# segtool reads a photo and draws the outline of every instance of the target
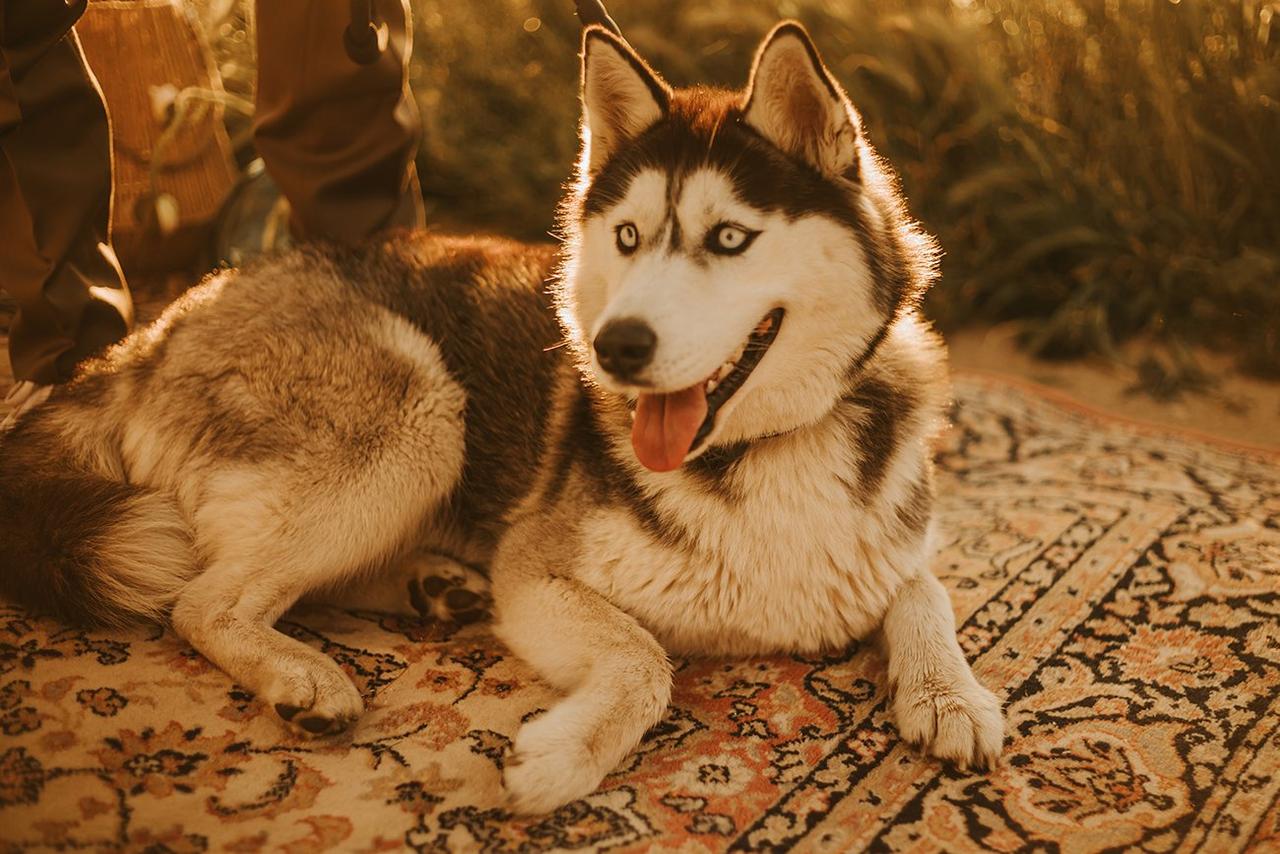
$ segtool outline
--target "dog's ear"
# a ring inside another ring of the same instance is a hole
[[[598,26],[592,26],[584,32],[582,58],[583,145],[588,169],[593,174],[623,142],[634,137],[662,118],[669,104],[670,88],[621,38]]]
[[[806,30],[798,22],[786,21],[775,27],[763,41],[757,52],[743,106],[744,121],[783,151],[801,158],[827,175],[855,180],[858,175],[858,119],[845,94],[823,64]]]

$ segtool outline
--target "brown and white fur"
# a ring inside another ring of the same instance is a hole
[[[363,710],[360,694],[330,658],[272,629],[284,611],[303,598],[441,617],[472,617],[491,593],[495,633],[565,698],[519,731],[503,779],[513,810],[540,813],[592,792],[665,712],[673,683],[668,654],[734,656],[836,649],[878,632],[887,651],[894,709],[902,737],[962,766],[986,766],[1002,749],[999,701],[974,679],[957,643],[949,596],[931,572],[933,490],[930,445],[947,402],[944,354],[916,308],[934,273],[935,247],[907,216],[892,175],[864,139],[857,115],[798,24],[782,24],[763,42],[746,91],[672,90],[621,40],[596,27],[584,35],[582,157],[562,218],[566,241],[561,251],[491,240],[402,235],[358,249],[311,247],[215,275],[21,419],[0,442],[0,592],[80,621],[162,620],[306,735],[329,735],[352,724]],[[737,388],[717,406],[702,390],[709,379]],[[622,327],[643,332],[641,348],[609,339]],[[688,418],[712,410],[691,446]]]

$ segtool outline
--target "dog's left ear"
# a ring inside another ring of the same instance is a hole
[[[776,26],[764,40],[757,52],[743,108],[745,122],[783,151],[799,157],[826,175],[856,180],[858,176],[858,119],[845,94],[823,64],[806,30],[797,22],[787,21]]]

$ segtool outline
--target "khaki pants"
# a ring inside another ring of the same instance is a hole
[[[85,8],[85,0],[0,0],[0,287],[16,298],[19,307],[10,330],[10,355],[16,379],[48,383],[66,381],[77,362],[124,336],[132,320],[132,304],[109,240],[111,173],[109,125],[99,90],[71,28]],[[406,86],[409,49],[407,0],[377,0],[378,17],[390,28],[387,48],[377,62],[363,67],[347,58],[342,40],[350,9],[347,0],[264,0],[257,4],[260,64],[255,139],[269,171],[293,206],[296,236],[354,242],[386,227],[421,225],[422,208],[413,161],[418,146],[419,118]]]

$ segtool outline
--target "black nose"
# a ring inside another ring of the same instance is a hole
[[[604,370],[620,378],[632,378],[652,361],[658,338],[653,330],[644,322],[632,317],[609,321],[595,338],[594,347],[599,361]]]

